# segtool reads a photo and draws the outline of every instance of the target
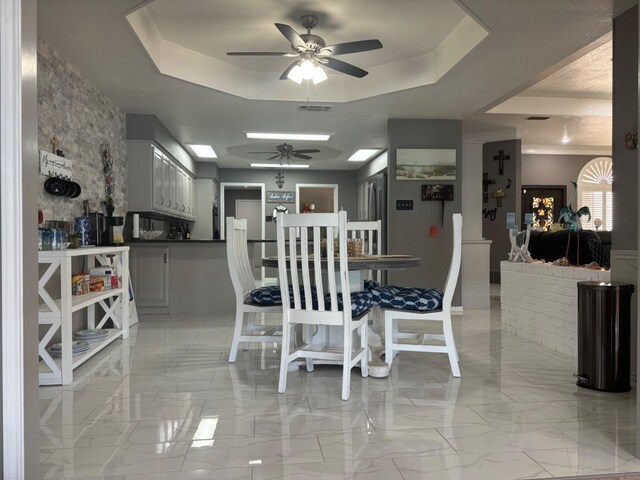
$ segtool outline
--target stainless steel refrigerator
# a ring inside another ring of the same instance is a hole
[[[386,253],[386,225],[387,207],[386,203],[387,177],[386,173],[379,173],[365,180],[358,185],[358,220],[365,221],[372,221],[381,220],[382,224],[382,254]]]

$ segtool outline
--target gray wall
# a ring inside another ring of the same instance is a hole
[[[196,163],[190,154],[175,138],[156,116],[151,114],[140,114],[128,113],[126,116],[126,138],[132,140],[154,140],[181,164],[187,170],[196,176]]]
[[[196,178],[219,178],[219,168],[215,162],[196,162]]]
[[[462,151],[461,122],[456,120],[404,119],[389,119],[388,124],[388,194],[387,253],[392,254],[412,254],[421,257],[421,267],[400,271],[388,272],[388,282],[393,284],[420,287],[431,287],[444,286],[450,263],[452,251],[452,214],[461,212],[461,159]],[[457,179],[453,181],[399,181],[395,180],[396,152],[397,148],[430,149],[457,149]],[[432,238],[428,236],[429,227],[434,224],[440,225],[440,202],[422,202],[421,197],[421,188],[423,184],[452,183],[454,187],[454,201],[445,202],[444,219],[444,228],[440,232],[439,238]],[[396,200],[413,200],[414,211],[395,211]],[[459,291],[453,298],[453,305],[461,305]]]
[[[127,168],[124,113],[71,65],[58,55],[54,50],[41,40],[38,45],[38,145],[40,150],[52,151],[51,139],[54,135],[61,142],[59,147],[73,163],[73,179],[83,187],[81,195],[74,199],[53,196],[45,192],[43,186],[47,177],[41,175],[37,176],[38,205],[46,219],[60,220],[65,217],[69,220],[82,214],[82,200],[89,199],[92,211],[97,211],[99,201],[106,199],[105,187],[100,146],[105,140],[109,142],[112,154],[115,189],[115,215],[124,215],[127,210]]]
[[[521,216],[521,140],[508,140],[506,141],[491,142],[483,144],[483,173],[488,173],[488,178],[497,182],[489,187],[489,203],[483,203],[483,208],[492,209],[497,206],[497,201],[492,197],[492,193],[499,187],[508,194],[502,200],[502,207],[498,207],[497,214],[494,221],[483,217],[483,237],[492,241],[490,259],[490,268],[492,281],[499,281],[500,262],[507,259],[511,247],[506,226],[506,212],[516,212],[516,223]],[[510,159],[504,161],[504,175],[499,175],[499,162],[493,159],[501,149],[505,155],[510,155]],[[511,188],[507,189],[508,179],[512,180]]]
[[[569,182],[577,180],[581,170],[588,162],[595,158],[601,157],[601,155],[545,155],[523,154],[521,165],[521,181],[522,185],[553,185],[566,186],[567,202],[573,193],[573,185]],[[582,207],[574,202],[573,208],[577,208]]]
[[[612,142],[614,182],[612,186],[614,202],[614,225],[612,237],[612,250],[638,250],[638,217],[637,213],[638,203],[638,150],[629,150],[624,147],[624,135],[629,132],[636,131],[638,127],[638,7],[635,6],[614,19],[613,42],[613,131]]]

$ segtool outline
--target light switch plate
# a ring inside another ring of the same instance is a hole
[[[396,210],[413,210],[413,200],[396,200]]]

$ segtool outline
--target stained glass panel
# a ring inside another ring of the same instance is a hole
[[[533,225],[543,231],[548,231],[549,227],[554,221],[554,197],[533,197],[532,206],[534,218]]]

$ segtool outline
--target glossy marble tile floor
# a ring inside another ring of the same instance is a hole
[[[640,461],[635,459],[635,393],[607,394],[578,389],[574,383],[575,360],[501,331],[499,307],[489,311],[469,311],[453,320],[463,378],[452,379],[445,355],[400,353],[388,379],[360,378],[358,369],[353,371],[351,399],[340,401],[340,369],[328,366],[289,374],[287,394],[277,395],[278,351],[273,345],[254,345],[251,350],[239,352],[237,364],[226,363],[233,323],[229,314],[209,318],[192,316],[148,317],[132,329],[132,338],[114,344],[77,370],[71,387],[41,387],[41,478],[46,479],[80,478],[113,480],[266,479],[495,480],[541,478],[640,470]]]

